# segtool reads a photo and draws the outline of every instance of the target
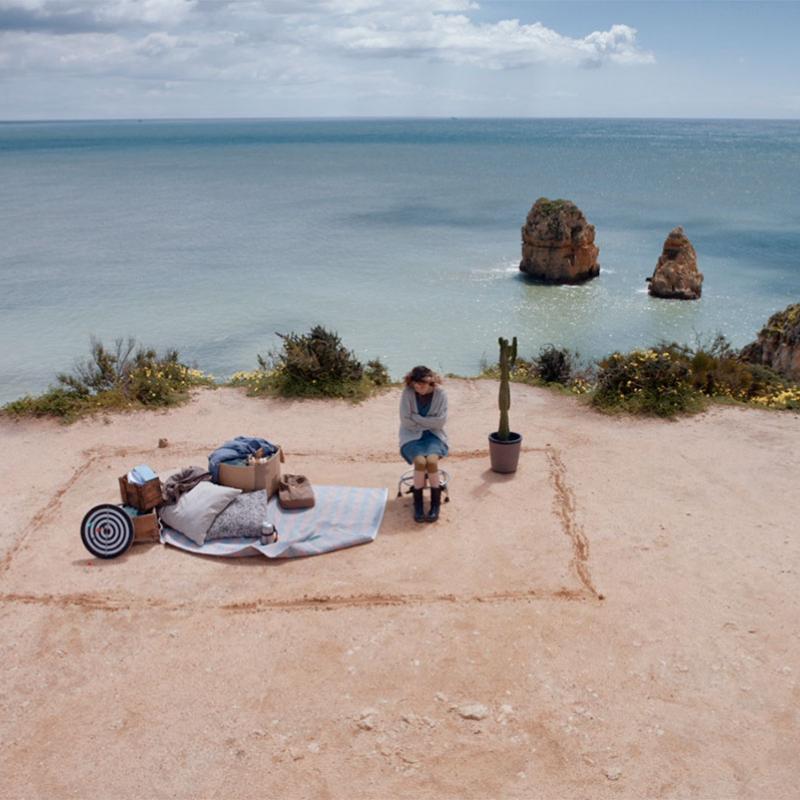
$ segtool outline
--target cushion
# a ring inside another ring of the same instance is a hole
[[[243,493],[234,499],[214,520],[207,534],[206,541],[223,538],[244,537],[258,538],[262,532],[262,526],[267,518],[268,499],[266,489],[258,491]]]
[[[231,487],[224,487],[204,480],[188,492],[182,495],[175,504],[162,507],[160,515],[163,522],[186,536],[199,545],[203,545],[208,531],[217,515],[223,511],[242,491]]]

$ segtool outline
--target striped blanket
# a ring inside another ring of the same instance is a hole
[[[315,555],[373,541],[376,537],[383,518],[388,493],[386,489],[314,485],[315,507],[308,509],[290,511],[281,509],[275,496],[269,501],[266,519],[274,525],[278,533],[278,542],[264,545],[251,538],[242,538],[214,540],[199,546],[182,534],[168,527],[162,528],[161,541],[187,551],[211,556],[234,557],[261,555],[271,558],[288,558]]]

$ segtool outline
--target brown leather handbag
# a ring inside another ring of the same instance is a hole
[[[305,475],[286,474],[281,477],[278,487],[278,501],[282,509],[301,509],[313,507],[315,503],[314,493],[311,485]]]

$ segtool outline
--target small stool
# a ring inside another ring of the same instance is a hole
[[[414,474],[415,470],[411,469],[402,474],[398,482],[398,488],[397,497],[400,498],[403,492],[403,487],[406,487],[406,494],[411,494],[413,491]],[[448,487],[450,476],[446,470],[439,469],[440,481],[440,487],[444,495],[443,502],[449,502],[449,491]],[[423,488],[430,488],[426,472],[425,485]]]

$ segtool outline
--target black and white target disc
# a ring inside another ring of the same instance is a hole
[[[101,504],[88,511],[81,524],[81,537],[84,545],[95,557],[107,559],[114,558],[126,552],[133,542],[134,538],[133,522],[126,512],[120,507],[112,504]]]

